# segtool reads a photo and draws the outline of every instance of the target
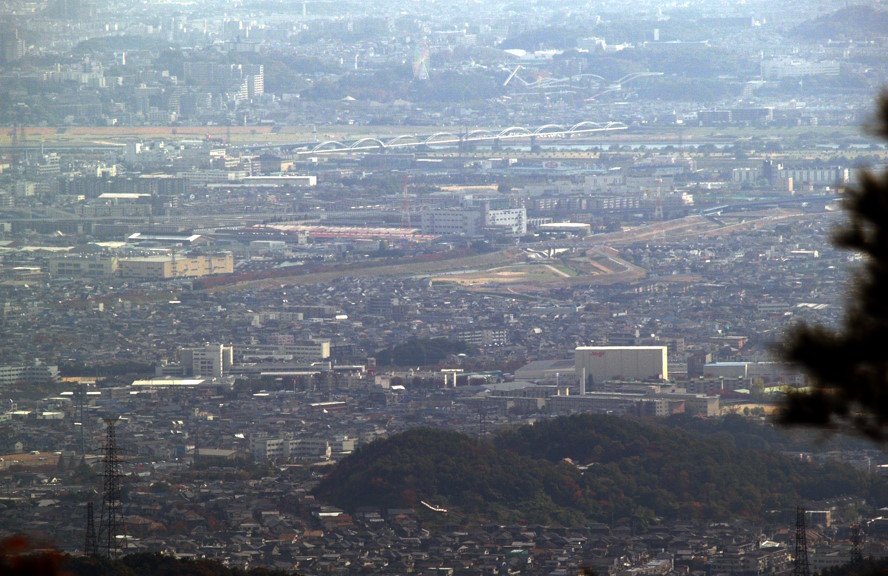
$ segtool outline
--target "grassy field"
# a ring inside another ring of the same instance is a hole
[[[546,264],[517,264],[509,266],[503,266],[475,272],[468,272],[464,274],[451,274],[444,276],[436,276],[431,279],[433,283],[449,283],[465,288],[474,288],[488,290],[505,287],[520,287],[524,288],[537,287],[557,283],[568,275],[554,266]]]
[[[319,284],[344,277],[360,278],[375,277],[385,278],[386,277],[433,276],[464,270],[481,270],[501,266],[505,263],[518,261],[520,254],[518,250],[510,248],[505,250],[479,255],[431,262],[378,265],[371,263],[365,267],[340,271],[295,274],[291,276],[241,282],[209,289],[208,292],[229,292],[250,289],[268,289],[283,285],[308,285]]]
[[[515,294],[520,293],[533,293],[548,290],[554,287],[580,283],[597,284],[606,284],[625,281],[635,281],[645,276],[646,271],[620,258],[614,253],[605,253],[597,248],[584,249],[576,254],[567,254],[561,258],[495,267],[458,274],[441,275],[433,277],[433,282],[458,286],[466,290]]]

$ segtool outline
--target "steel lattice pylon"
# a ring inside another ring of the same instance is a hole
[[[121,476],[115,429],[116,419],[106,419],[107,427],[104,460],[102,515],[99,533],[99,545],[106,556],[110,558],[117,558],[126,546],[126,532],[122,506],[120,482]]]
[[[807,538],[805,516],[805,509],[797,506],[795,547],[795,552],[793,560],[793,576],[810,576],[810,570],[808,561],[807,544]]]
[[[84,547],[84,554],[90,556],[98,556],[98,542],[95,530],[94,517],[94,507],[92,499],[90,499],[87,506],[87,522]]]
[[[852,549],[850,555],[851,564],[859,565],[863,560],[861,548],[862,540],[861,530],[859,524],[852,524],[851,529],[852,533],[851,537]]]

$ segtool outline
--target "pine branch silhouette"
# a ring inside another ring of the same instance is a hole
[[[848,297],[842,327],[834,331],[822,326],[800,325],[791,330],[777,350],[783,359],[800,367],[809,375],[811,390],[790,393],[780,413],[779,422],[790,425],[804,425],[858,434],[880,442],[888,439],[888,169],[879,174],[863,170],[858,184],[847,191],[844,200],[844,208],[848,217],[847,223],[833,234],[833,242],[837,247],[858,253],[863,257],[863,265],[852,278],[853,289]],[[869,131],[888,141],[888,90],[879,97],[878,124]]]

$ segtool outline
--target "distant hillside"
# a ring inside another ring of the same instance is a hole
[[[172,45],[168,42],[154,37],[143,36],[127,34],[118,34],[91,38],[83,41],[76,45],[71,51],[75,54],[92,53],[131,50],[148,50],[161,51],[170,49]]]
[[[874,444],[862,438],[838,434],[824,435],[823,431],[802,427],[787,428],[770,421],[760,421],[735,414],[729,414],[721,418],[705,419],[679,413],[663,421],[666,426],[676,428],[698,437],[719,439],[738,448],[779,452],[813,452],[825,450],[862,450],[874,448]]]
[[[465,435],[454,432],[429,429],[415,429],[362,447],[337,465],[315,492],[318,497],[350,511],[362,506],[389,507],[419,507],[421,501],[472,516],[511,522],[522,518],[531,522],[575,524],[583,521],[591,509],[591,504],[583,500],[579,472],[565,464],[555,464],[522,456],[514,452],[497,450],[491,443],[480,443]]]
[[[858,5],[841,9],[833,13],[804,22],[793,29],[793,35],[812,40],[834,40],[853,39],[857,40],[888,36],[888,13],[866,5]]]
[[[767,509],[792,509],[800,502],[849,494],[886,493],[883,480],[870,485],[865,477],[848,467],[833,465],[817,467],[770,452],[740,449],[723,440],[703,439],[679,430],[617,417],[583,415],[549,420],[504,433],[491,442],[480,442],[459,433],[425,429],[414,430],[366,445],[335,466],[316,491],[318,498],[352,511],[361,506],[393,507],[417,505],[421,499],[477,520],[519,521],[573,524],[593,521],[631,520],[645,523],[657,518],[725,520],[737,517],[759,518]]]
[[[405,342],[388,349],[380,350],[375,353],[377,365],[382,366],[396,365],[401,366],[416,366],[437,364],[451,355],[462,354],[472,354],[477,350],[464,342],[442,338],[423,339],[417,338],[411,338]]]
[[[581,415],[547,421],[506,433],[495,441],[500,448],[555,462],[567,457],[579,464],[592,464],[584,476],[586,484],[599,500],[599,505],[608,507],[617,516],[648,514],[669,518],[690,517],[721,519],[736,517],[759,517],[766,509],[788,509],[803,501],[848,494],[868,494],[869,486],[866,477],[847,466],[831,465],[818,467],[790,459],[774,452],[736,448],[729,436],[706,439],[677,430],[637,421],[598,415]]]
[[[500,94],[500,86],[495,80],[478,72],[468,71],[463,72],[432,69],[428,80],[420,82],[413,80],[412,69],[408,66],[386,66],[369,74],[355,73],[345,74],[335,79],[324,79],[300,91],[301,97],[308,100],[339,100],[348,97],[363,101],[371,100],[381,102],[389,102],[400,99],[431,101],[469,101],[494,97]]]
[[[577,38],[587,33],[584,31],[571,29],[563,27],[550,26],[522,32],[503,40],[499,47],[504,50],[513,49],[521,49],[531,52],[539,50],[568,49],[575,46]]]

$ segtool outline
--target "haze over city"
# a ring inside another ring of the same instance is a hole
[[[70,574],[232,573],[266,568],[285,574],[503,574],[696,575],[845,574],[888,556],[888,461],[880,437],[837,408],[850,435],[779,425],[788,397],[823,387],[826,380],[781,346],[803,324],[842,333],[866,294],[860,283],[870,257],[834,244],[836,230],[849,222],[848,199],[886,169],[886,145],[879,137],[879,95],[888,82],[888,5],[885,1],[440,2],[4,0],[0,19],[0,573],[45,557]]]

